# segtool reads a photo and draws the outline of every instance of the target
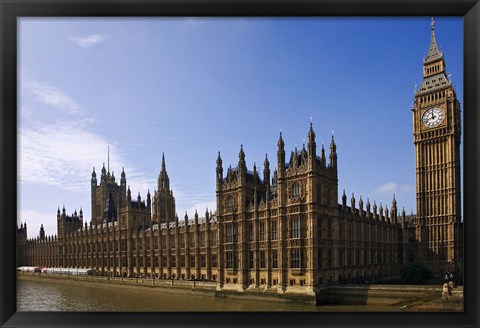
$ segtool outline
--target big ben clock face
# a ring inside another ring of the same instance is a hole
[[[443,110],[439,108],[435,107],[429,109],[423,114],[422,118],[422,122],[425,127],[430,128],[436,127],[442,123],[444,119],[445,116]]]

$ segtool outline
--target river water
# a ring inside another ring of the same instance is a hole
[[[396,309],[386,306],[369,306],[363,305],[347,306],[343,305],[335,306],[317,306],[288,302],[255,301],[238,298],[218,298],[207,295],[195,295],[172,293],[159,290],[140,287],[136,288],[122,288],[96,283],[75,283],[71,284],[53,281],[49,279],[29,280],[17,279],[17,311],[85,311],[124,312],[199,311],[391,311]]]

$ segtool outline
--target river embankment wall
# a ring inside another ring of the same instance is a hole
[[[377,305],[381,304],[386,305],[391,305],[415,299],[430,299],[441,298],[442,294],[442,286],[434,285],[408,285],[372,284],[367,284],[363,285],[339,285],[329,286],[327,294],[327,302],[331,304]],[[463,298],[463,286],[453,288],[451,292],[453,297],[459,298]]]
[[[109,286],[117,288],[147,288],[161,292],[217,297],[238,298],[265,301],[290,302],[298,302],[312,304],[312,298],[298,295],[279,294],[270,290],[247,290],[243,292],[227,291],[216,291],[217,283],[205,281],[171,280],[144,278],[131,278],[96,276],[53,275],[44,273],[18,272],[17,277],[21,280],[42,280],[56,283],[81,285],[86,284]],[[377,305],[390,305],[420,298],[440,298],[442,293],[442,286],[432,285],[400,285],[366,284],[364,285],[331,285],[322,292],[324,296],[317,304]],[[463,299],[463,286],[452,289],[452,296]]]

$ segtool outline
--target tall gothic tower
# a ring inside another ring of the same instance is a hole
[[[442,52],[438,48],[435,35],[435,25],[432,17],[430,46],[423,64],[423,81],[420,89],[416,91],[414,103],[412,108],[413,116],[413,129],[416,159],[416,178],[417,236],[420,247],[418,255],[420,261],[429,266],[434,272],[441,273],[448,271],[453,260],[458,263],[462,258],[461,212],[460,165],[460,137],[461,133],[460,116],[460,105],[451,82],[446,74],[446,67]]]

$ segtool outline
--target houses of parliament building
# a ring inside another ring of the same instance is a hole
[[[240,147],[237,166],[224,168],[220,152],[216,160],[216,210],[180,218],[176,215],[175,200],[163,156],[156,190],[152,195],[148,192],[145,199],[132,197],[123,169],[119,181],[104,165],[99,175],[93,170],[91,177],[91,220],[87,223],[83,212],[68,214],[65,208],[57,209],[57,235],[46,236],[42,225],[38,238],[27,239],[27,223],[17,228],[17,264],[50,267],[93,268],[103,274],[151,277],[162,279],[199,279],[217,282],[217,290],[243,291],[254,289],[315,296],[328,284],[374,282],[398,278],[403,267],[412,262],[422,262],[437,274],[449,271],[453,263],[461,264],[463,255],[460,176],[460,105],[451,81],[447,78],[444,59],[436,43],[434,23],[432,18],[430,47],[423,63],[423,84],[416,91],[412,107],[416,168],[416,215],[408,215],[398,207],[394,195],[390,206],[346,195],[344,191],[338,204],[337,146],[333,136],[327,150],[322,146],[318,149],[312,123],[308,129],[307,144],[301,149],[292,151],[287,157],[281,132],[277,142],[276,169],[271,173],[269,157],[264,158],[262,174],[255,165],[250,171],[246,166],[244,149]]]

